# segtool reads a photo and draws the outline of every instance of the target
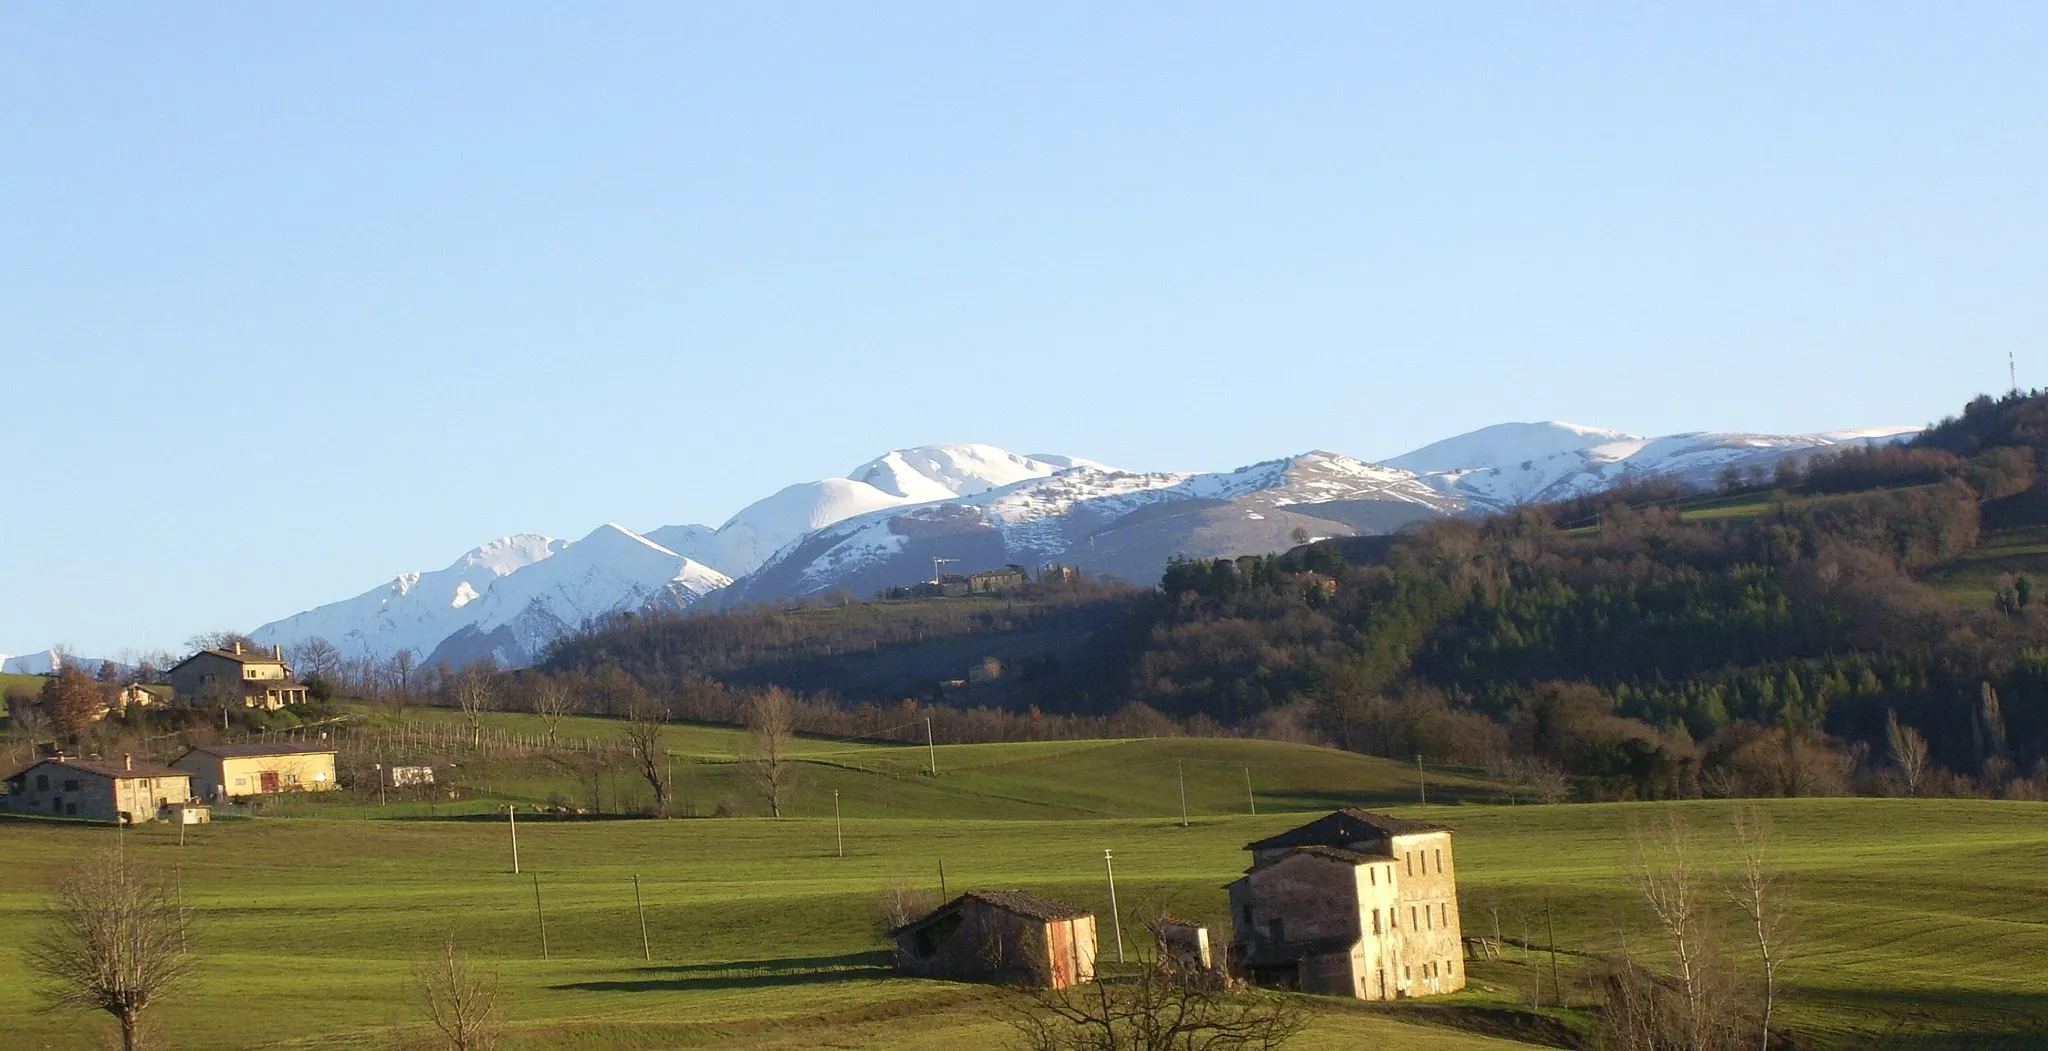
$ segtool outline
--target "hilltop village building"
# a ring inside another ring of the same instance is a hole
[[[211,745],[192,749],[171,764],[181,773],[189,774],[200,797],[209,801],[283,792],[324,791],[336,789],[335,752],[328,748],[300,743],[274,743]]]
[[[1059,989],[1094,980],[1096,939],[1094,915],[1083,909],[1018,890],[970,891],[892,932],[898,966],[915,974],[961,980],[982,980]]]
[[[1451,827],[1347,808],[1273,837],[1246,845],[1254,863],[1245,876],[1229,885],[1235,963],[1259,985],[1375,1000],[1451,993],[1466,985]]]
[[[126,823],[153,821],[170,808],[186,802],[192,795],[189,775],[183,771],[148,762],[138,762],[126,754],[119,760],[83,759],[59,755],[41,760],[6,777],[8,808],[18,811]]]
[[[239,698],[244,707],[273,710],[307,701],[307,688],[294,680],[291,667],[283,660],[280,646],[267,653],[236,642],[226,649],[202,650],[171,668],[166,676],[176,695],[188,702]]]

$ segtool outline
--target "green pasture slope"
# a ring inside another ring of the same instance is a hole
[[[799,737],[791,750],[799,761],[784,817],[829,817],[833,812],[835,790],[843,816],[869,818],[1060,819],[1177,816],[1183,783],[1190,815],[1246,813],[1248,785],[1261,811],[1308,811],[1355,803],[1413,802],[1419,791],[1415,766],[1328,749],[1252,740],[1170,739],[1102,740],[925,746],[862,743]],[[678,813],[711,814],[722,800],[745,814],[768,814],[739,760],[745,746],[744,732],[725,726],[678,724],[668,728]],[[594,811],[588,783],[578,781],[571,756],[517,760],[471,759],[453,774],[484,798],[433,806],[433,816],[484,812],[503,802],[543,804],[555,799]],[[290,800],[274,811],[294,816],[411,817],[428,812],[422,804],[376,806],[373,796],[337,795]],[[1429,789],[1439,801],[1488,799],[1493,791],[1474,769],[1430,765],[1426,772]],[[606,813],[645,807],[652,802],[648,785],[620,770],[599,788]],[[572,740],[617,738],[625,725],[614,719],[580,717],[563,720],[560,736]],[[499,712],[491,717],[493,727],[538,737],[542,731],[537,717]],[[409,720],[459,726],[458,713],[431,709],[406,713]],[[939,777],[927,776],[935,758]]]
[[[192,829],[187,847],[164,825],[120,833],[130,855],[178,872],[198,918],[201,976],[159,1016],[172,1047],[386,1049],[422,1032],[407,992],[407,955],[446,928],[501,968],[518,1051],[569,1049],[880,1047],[957,1049],[1001,1046],[1003,992],[893,976],[882,963],[873,906],[885,885],[936,886],[942,861],[950,889],[1021,886],[1096,908],[1112,946],[1101,851],[1114,848],[1127,938],[1146,912],[1165,909],[1227,928],[1222,887],[1244,867],[1243,843],[1299,822],[1302,811],[1358,801],[1457,825],[1463,919],[1477,933],[1498,908],[1511,938],[1548,904],[1569,974],[1573,952],[1611,952],[1634,909],[1624,883],[1629,825],[1677,813],[1709,839],[1720,837],[1735,803],[1533,806],[1399,804],[1412,766],[1269,742],[1159,741],[941,747],[937,779],[915,774],[918,750],[810,742],[805,780],[844,777],[843,804],[856,785],[886,785],[889,805],[846,805],[844,858],[835,855],[834,821],[812,795],[798,818],[520,822],[521,875],[511,874],[506,825],[481,815],[394,820],[259,818]],[[2040,1046],[2048,1017],[2048,805],[1983,801],[1799,800],[1761,803],[1784,837],[1784,864],[1803,898],[1800,953],[1787,970],[1791,1001],[1785,1013],[1806,1046],[1935,1048]],[[1528,1046],[1471,1030],[1483,1024],[1523,1035],[1544,1030],[1510,1018],[1532,969],[1511,958],[1475,968],[1475,988],[1436,1007],[1424,1000],[1390,1010],[1317,997],[1301,1048],[1481,1049]],[[36,928],[47,885],[69,857],[112,841],[110,828],[33,820],[0,824],[0,946],[20,946]],[[38,1011],[17,955],[0,952],[0,1017],[8,1018],[10,1047],[91,1047],[98,1020]],[[1253,817],[1237,794],[1245,765],[1276,786]],[[707,757],[731,754],[722,731],[697,727],[681,734]],[[642,960],[632,876],[641,876],[652,960]],[[1175,758],[1189,771],[1190,828],[1178,825]],[[533,895],[539,877],[550,955],[542,960]],[[305,813],[353,816],[363,809],[344,804]]]

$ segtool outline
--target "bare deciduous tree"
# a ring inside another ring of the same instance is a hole
[[[878,897],[876,908],[877,931],[885,937],[912,921],[927,914],[941,903],[936,893],[906,884],[894,884],[883,887]]]
[[[103,1011],[118,1019],[125,1051],[142,1048],[142,1012],[188,977],[192,965],[186,952],[188,917],[171,886],[110,850],[94,854],[76,865],[57,885],[52,928],[26,950],[27,967],[45,982],[40,991],[53,1005]]]
[[[794,708],[791,696],[780,688],[771,687],[756,694],[749,700],[746,712],[746,725],[748,734],[746,759],[752,775],[769,803],[772,817],[781,817],[783,796],[794,781],[795,768],[791,750],[794,740]]]
[[[1034,990],[1028,1007],[1015,1012],[1010,1021],[1017,1038],[1011,1045],[1025,1051],[1270,1051],[1281,1046],[1305,1028],[1305,1012],[1291,1000],[1248,990],[1217,971],[1171,967],[1154,958],[1143,958],[1132,973],[1061,989]]]
[[[454,698],[471,733],[471,749],[479,748],[486,714],[493,709],[496,698],[495,683],[488,669],[472,666],[464,670],[451,685]]]
[[[1727,885],[1728,897],[1745,916],[1755,942],[1761,987],[1759,1009],[1759,1051],[1769,1051],[1771,1039],[1770,1029],[1776,1000],[1778,971],[1786,958],[1789,938],[1789,897],[1774,866],[1776,841],[1767,817],[1755,810],[1737,810],[1732,819],[1737,845],[1735,869]]]
[[[625,736],[628,746],[642,776],[652,788],[655,798],[657,816],[665,818],[669,816],[670,785],[668,769],[669,758],[665,745],[668,713],[661,701],[642,693],[629,709]]]
[[[1669,814],[1664,829],[1651,835],[1638,826],[1631,829],[1632,853],[1631,883],[1648,906],[1669,951],[1679,998],[1677,1021],[1682,1045],[1689,1051],[1706,1051],[1712,1022],[1709,969],[1712,958],[1706,928],[1706,897],[1690,829],[1674,814]]]
[[[544,674],[534,677],[528,687],[530,708],[542,720],[547,747],[551,749],[556,745],[559,726],[571,709],[571,696],[566,684],[553,676]]]
[[[436,950],[416,956],[412,970],[421,1007],[442,1036],[446,1051],[489,1051],[496,1046],[502,1030],[504,1013],[499,1000],[499,981],[495,969],[472,964],[451,933],[444,934]]]
[[[289,650],[294,670],[300,677],[317,677],[330,680],[338,668],[342,658],[339,650],[322,636],[313,636],[291,646]]]
[[[1919,787],[1927,772],[1929,760],[1927,741],[1916,729],[1900,722],[1896,710],[1888,710],[1886,727],[1890,758],[1898,768],[1909,796],[1916,796]]]
[[[402,698],[409,696],[412,688],[415,660],[412,652],[408,649],[401,648],[391,656],[387,665],[389,688]]]

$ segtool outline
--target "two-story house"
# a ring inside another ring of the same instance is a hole
[[[178,697],[189,703],[217,703],[239,696],[243,707],[273,709],[307,701],[307,688],[294,680],[292,669],[283,659],[280,646],[267,652],[235,641],[229,648],[202,650],[169,669],[166,677]]]

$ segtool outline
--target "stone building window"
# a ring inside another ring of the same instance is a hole
[[[1414,876],[1414,857],[1413,852],[1404,852],[1404,862],[1408,876]]]
[[[1443,873],[1443,868],[1442,853],[1440,848],[1435,850],[1436,867],[1439,874]]]

